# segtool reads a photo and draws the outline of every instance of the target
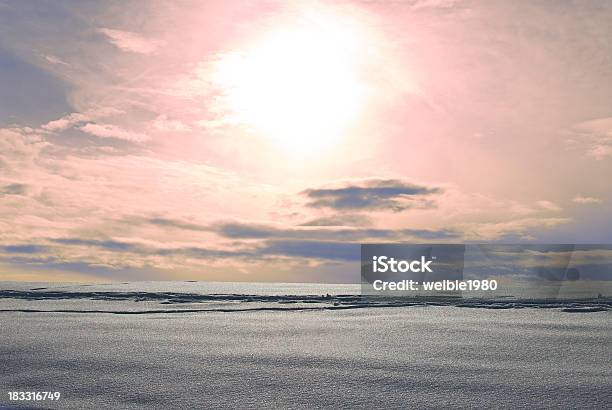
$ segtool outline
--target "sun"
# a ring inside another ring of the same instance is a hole
[[[329,22],[318,21],[273,31],[244,50],[224,54],[218,63],[214,80],[220,88],[224,107],[234,122],[244,125],[256,133],[272,141],[275,146],[292,152],[309,153],[318,153],[338,142],[356,119],[365,99],[365,86],[360,80],[357,54],[359,50],[358,37],[352,32]]]

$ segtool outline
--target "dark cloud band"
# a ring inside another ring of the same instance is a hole
[[[307,206],[318,208],[330,208],[338,210],[391,210],[396,212],[411,208],[432,207],[433,203],[423,197],[439,193],[442,189],[435,187],[427,187],[408,183],[398,180],[389,179],[385,180],[379,179],[377,180],[369,180],[359,183],[349,184],[336,188],[309,189],[302,192],[310,201]]]

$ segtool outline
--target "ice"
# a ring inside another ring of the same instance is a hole
[[[590,309],[599,306],[609,307],[609,301],[570,302],[483,301],[447,300],[423,302],[373,301],[354,295],[296,292],[290,297],[270,286],[270,296],[247,286],[237,292],[208,294],[166,283],[167,292],[149,285],[146,291],[134,284],[84,287],[72,285],[58,289],[50,285],[34,291],[25,286],[10,293],[6,285],[0,294],[0,387],[0,406],[16,405],[8,402],[8,391],[61,391],[61,401],[23,405],[47,408],[77,409],[221,408],[522,408],[609,408],[612,404],[612,312]],[[579,314],[562,311],[573,310],[589,313]]]

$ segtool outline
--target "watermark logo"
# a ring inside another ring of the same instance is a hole
[[[373,273],[383,273],[388,272],[401,273],[412,272],[417,273],[419,272],[424,273],[428,272],[433,274],[433,272],[430,266],[434,258],[427,260],[425,256],[421,256],[420,260],[398,260],[393,257],[389,257],[384,255],[382,256],[372,256],[373,266]]]

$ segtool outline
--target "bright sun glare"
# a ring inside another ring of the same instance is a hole
[[[221,88],[226,107],[236,122],[247,126],[259,134],[272,140],[276,146],[293,152],[312,153],[328,148],[340,139],[348,127],[356,118],[364,99],[364,87],[358,79],[356,55],[359,46],[353,33],[331,25],[318,23],[274,32],[264,37],[256,44],[244,51],[227,54],[220,60],[217,68],[216,81]]]

